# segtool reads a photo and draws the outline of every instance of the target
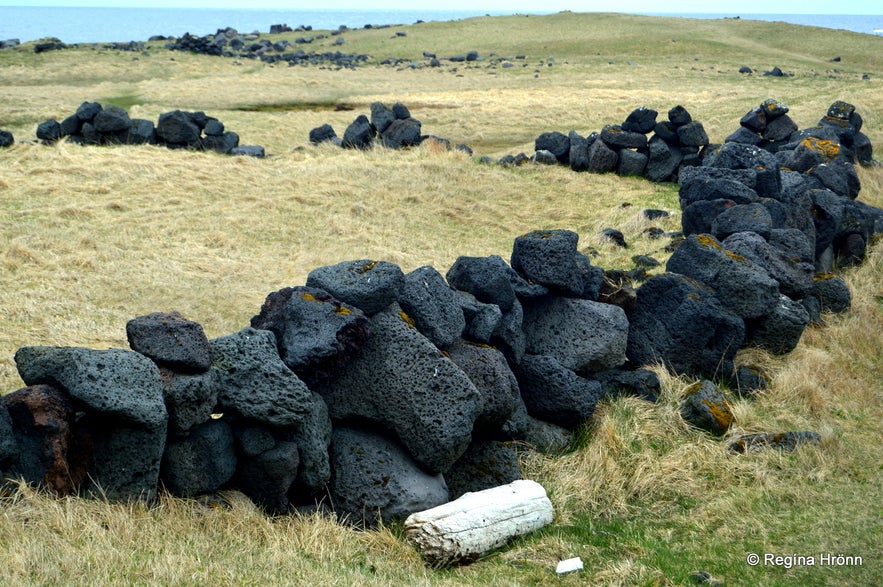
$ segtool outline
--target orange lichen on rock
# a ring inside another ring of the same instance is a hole
[[[712,247],[718,250],[722,250],[721,246],[713,237],[703,234],[699,234],[696,238],[699,243],[704,246],[708,247]]]
[[[402,311],[398,312],[398,314],[401,319],[412,329],[416,328],[416,324],[413,318],[409,316],[406,312]]]
[[[711,415],[715,418],[716,422],[723,430],[728,430],[735,420],[730,404],[725,399],[722,403],[712,402],[706,399],[701,402],[707,406]]]
[[[366,262],[363,266],[352,269],[359,274],[363,274],[371,270],[377,265],[377,261],[373,261]]]
[[[839,144],[829,140],[819,139],[815,137],[807,137],[800,142],[800,145],[813,151],[821,154],[828,160],[834,160],[840,153],[840,146]]]
[[[303,300],[308,301],[319,301],[312,294],[308,293],[305,293],[301,296]]]

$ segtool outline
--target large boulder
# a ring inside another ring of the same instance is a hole
[[[498,329],[502,319],[502,313],[498,305],[479,302],[472,294],[458,290],[459,301],[466,323],[463,333],[464,338],[481,343],[489,343],[494,333]]]
[[[203,373],[211,367],[211,346],[200,324],[186,319],[178,311],[168,313],[153,313],[130,320],[126,325],[127,338],[131,349],[146,356],[159,365],[181,373]]]
[[[360,115],[346,128],[342,141],[342,147],[347,148],[366,149],[371,146],[377,133],[377,129],[369,120],[365,115]]]
[[[239,332],[212,340],[213,354],[213,369],[217,370],[219,377],[218,411],[280,428],[294,428],[300,425],[309,411],[312,400],[310,390],[281,360],[276,349],[276,341],[272,332],[247,327]]]
[[[246,459],[240,457],[234,477],[236,485],[253,501],[269,514],[285,514],[290,510],[289,492],[298,474],[299,454],[297,445],[292,441],[280,440],[267,450],[251,456]]]
[[[607,125],[600,131],[599,138],[609,147],[615,150],[635,148],[633,149],[646,149],[648,144],[645,134],[638,132],[627,131],[622,126],[616,125]]]
[[[83,402],[90,410],[118,418],[133,425],[153,429],[166,427],[167,413],[164,403],[159,370],[151,360],[136,352],[120,349],[98,350],[74,347],[56,347],[36,346],[20,348],[15,355],[15,362],[22,380],[28,385],[49,384],[67,391],[74,399]]]
[[[778,236],[782,239],[788,239],[788,243],[783,243],[781,247],[791,244],[785,248],[779,248],[755,232],[738,232],[725,239],[721,244],[725,249],[746,258],[766,271],[769,277],[778,282],[782,293],[794,299],[800,299],[812,293],[814,268],[808,242],[801,231],[793,230],[779,231]]]
[[[217,404],[219,391],[219,374],[217,370],[211,370],[197,374],[180,374],[165,368],[160,368],[163,395],[168,416],[168,428],[170,437],[185,435],[193,428],[209,420]]]
[[[692,121],[677,128],[677,132],[679,139],[681,145],[689,147],[701,147],[709,145],[709,138],[701,122],[697,121]]]
[[[757,318],[768,314],[779,301],[779,283],[771,278],[763,268],[759,267],[744,257],[724,248],[718,240],[709,235],[689,235],[677,248],[667,263],[667,270],[698,280],[713,289],[716,297],[724,307],[743,318]]]
[[[636,133],[647,134],[654,130],[658,114],[656,110],[642,106],[632,111],[627,117],[622,126],[623,130]]]
[[[696,201],[709,201],[721,199],[731,200],[737,204],[749,204],[759,202],[760,198],[755,191],[740,181],[733,179],[698,176],[692,179],[688,179],[680,183],[679,192],[680,204],[683,209]]]
[[[371,125],[375,128],[377,133],[380,134],[384,133],[393,123],[397,119],[392,109],[379,102],[374,102],[370,104],[370,113],[371,111],[370,121]]]
[[[181,145],[194,146],[200,144],[201,130],[190,113],[178,110],[160,114],[156,130],[156,134],[163,142],[174,145]]]
[[[516,301],[515,289],[512,284],[509,273],[511,269],[500,256],[478,257],[470,257],[460,256],[447,272],[446,277],[449,284],[457,289],[472,294],[479,302],[496,305],[503,313],[511,310]]]
[[[687,205],[682,211],[681,219],[682,231],[684,235],[702,234],[711,233],[713,224],[716,218],[724,212],[736,205],[734,201],[727,199],[715,199],[713,200],[699,200]]]
[[[396,149],[419,145],[422,139],[421,132],[421,124],[418,120],[411,118],[405,119],[395,119],[380,135],[382,144],[387,148]]]
[[[91,452],[69,454],[70,467],[79,468],[85,464],[87,468],[86,479],[80,489],[81,494],[119,501],[153,501],[157,494],[162,456],[164,451],[167,433],[165,422],[154,428],[148,428],[123,421],[116,416],[89,411],[77,420],[77,433],[90,440]]]
[[[77,109],[75,114],[80,121],[85,122],[93,122],[96,116],[103,110],[103,106],[97,102],[83,102]]]
[[[540,151],[544,150],[552,153],[558,162],[566,165],[570,163],[571,139],[569,136],[557,131],[543,133],[535,139],[535,151]]]
[[[473,437],[479,436],[484,437],[495,435],[504,424],[509,420],[516,409],[520,400],[518,383],[503,354],[496,348],[486,345],[478,345],[463,341],[448,348],[450,359],[468,376],[482,396],[483,407],[473,426]]]
[[[649,158],[646,169],[646,175],[649,180],[656,182],[663,182],[668,181],[675,177],[677,173],[684,156],[683,152],[680,148],[669,143],[657,136],[653,136],[648,142],[649,154]]]
[[[59,122],[53,119],[48,119],[37,125],[36,134],[37,138],[47,143],[55,141],[62,137],[62,133],[61,126]]]
[[[150,120],[136,118],[131,120],[131,124],[128,130],[126,142],[131,145],[156,144],[156,131],[155,124]]]
[[[183,497],[192,497],[196,495],[215,492],[227,483],[233,476],[236,470],[237,461],[233,443],[233,436],[227,423],[222,419],[208,421],[194,428],[186,437],[169,441],[166,446],[161,465],[161,479],[166,489],[175,495]]]
[[[603,140],[596,140],[589,145],[587,153],[588,161],[588,165],[587,170],[596,173],[602,173],[611,172],[616,169],[618,158],[617,152],[609,147]]]
[[[847,284],[840,276],[829,273],[816,273],[813,279],[814,285],[813,295],[819,299],[821,310],[836,313],[842,313],[849,309],[851,305],[851,293]]]
[[[710,150],[703,159],[703,165],[734,170],[752,170],[756,177],[756,186],[751,186],[762,197],[776,198],[779,194],[781,189],[780,170],[779,162],[773,154],[761,148],[745,144],[729,142]]]
[[[645,173],[649,157],[644,152],[627,149],[621,149],[618,153],[619,157],[617,163],[616,174],[626,176],[641,176]]]
[[[773,227],[773,219],[768,209],[762,203],[754,203],[750,204],[738,204],[725,210],[712,221],[711,232],[717,239],[722,241],[732,234],[742,232],[755,232],[766,240],[770,238]]]
[[[131,125],[131,120],[126,110],[120,107],[114,106],[107,106],[100,111],[93,119],[93,124],[98,132],[103,134],[118,133],[122,131],[128,131]]]
[[[440,348],[447,348],[460,338],[466,327],[466,320],[461,307],[461,296],[449,286],[442,275],[430,266],[423,266],[405,275],[398,297],[398,301],[402,308],[414,321],[417,330]]]
[[[85,467],[71,467],[67,458],[71,452],[87,452],[87,447],[80,446],[74,428],[75,408],[70,396],[50,385],[34,385],[13,392],[0,398],[0,469],[11,478],[20,477],[57,495],[72,494],[84,480],[86,475]]]
[[[252,317],[250,323],[253,328],[271,331],[275,336],[278,352],[284,363],[309,384],[328,375],[354,355],[369,337],[368,321],[361,310],[337,300],[324,290],[301,286],[292,288],[284,288],[268,295],[258,315]]]
[[[571,169],[578,172],[587,171],[589,167],[588,151],[591,141],[575,131],[570,131],[568,136],[570,147],[568,158],[569,164]]]
[[[636,307],[629,316],[630,325],[627,349],[628,359],[637,366],[663,363],[672,371],[683,374],[705,374],[709,377],[729,376],[733,371],[736,351],[742,346],[745,335],[745,322],[720,303],[712,289],[693,279],[672,272],[651,277],[637,291]]]
[[[536,230],[515,238],[511,259],[511,267],[520,273],[528,280],[571,295],[581,295],[584,288],[584,277],[577,249],[579,237],[577,233],[567,230]]]
[[[372,525],[379,522],[388,523],[397,519],[403,519],[412,513],[429,509],[449,501],[449,490],[442,475],[428,473],[419,467],[400,444],[376,433],[344,426],[339,426],[334,429],[331,448],[331,462],[332,474],[328,489],[331,503],[338,514],[352,522]]]
[[[626,360],[626,347],[629,325],[624,309],[617,306],[588,300],[549,296],[525,303],[523,328],[526,338],[526,351],[531,354],[553,356],[566,368],[576,371],[600,371],[621,366]]]
[[[333,128],[330,124],[323,124],[322,126],[312,129],[309,134],[309,139],[312,144],[320,144],[326,142],[333,142],[336,140],[340,140]]]
[[[335,420],[355,419],[374,422],[397,436],[417,463],[431,472],[444,472],[465,450],[470,440],[472,428],[483,407],[482,397],[465,373],[447,358],[427,339],[416,330],[411,319],[395,305],[369,320],[372,336],[358,354],[330,380],[315,387],[328,404],[330,417]]]
[[[560,363],[555,357],[549,356],[526,354],[515,370],[522,397],[528,413],[532,416],[569,429],[574,429],[587,421],[593,415],[596,404],[602,398],[602,390],[599,382],[581,377]]]
[[[0,148],[4,148],[11,147],[14,143],[14,138],[13,134],[9,131],[4,130],[0,130]]]
[[[404,274],[398,266],[388,261],[361,260],[349,261],[314,269],[309,273],[306,286],[323,289],[339,300],[362,310],[366,315],[371,316],[387,307],[397,299],[404,282]]]
[[[779,302],[768,315],[754,320],[746,320],[746,345],[763,348],[772,353],[782,355],[791,352],[797,345],[804,330],[810,324],[810,316],[807,310],[799,303],[784,295],[779,295]]]

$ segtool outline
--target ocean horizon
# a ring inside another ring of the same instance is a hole
[[[423,21],[451,21],[482,16],[502,16],[513,12],[425,10],[313,10],[169,8],[40,7],[4,7],[0,9],[0,40],[16,39],[26,42],[53,36],[66,43],[75,44],[145,41],[154,36],[179,37],[186,33],[202,36],[230,27],[237,29],[240,33],[269,32],[271,25],[284,24],[294,28],[302,26],[318,30],[335,30],[342,26],[355,29],[367,26],[405,25]],[[883,30],[883,15],[833,15],[706,13],[646,13],[651,16],[665,16],[704,19],[729,18],[783,22],[794,24],[844,30],[868,34],[880,34]],[[548,11],[524,12],[518,14],[540,15],[554,13]]]

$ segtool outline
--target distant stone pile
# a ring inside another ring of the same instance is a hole
[[[269,63],[287,62],[290,66],[299,65],[327,65],[351,69],[369,60],[370,56],[362,54],[346,54],[338,51],[320,52],[307,52],[302,49],[294,50],[291,43],[287,40],[273,42],[268,39],[261,39],[259,34],[240,35],[236,29],[229,28],[217,30],[215,35],[196,36],[186,33],[179,38],[171,40],[165,45],[169,50],[217,56],[256,59]],[[317,39],[323,39],[324,35],[297,37],[294,41],[296,45],[309,45]],[[334,45],[344,45],[343,37],[338,37]],[[285,32],[283,28],[291,29],[282,25],[272,25],[281,32]]]
[[[694,120],[683,106],[678,105],[669,110],[666,121],[658,121],[658,111],[643,106],[631,112],[623,123],[610,125],[585,137],[573,130],[567,134],[557,131],[545,132],[535,139],[535,154],[530,158],[523,154],[503,157],[498,163],[511,165],[532,162],[569,165],[573,170],[599,173],[612,172],[622,175],[640,175],[657,182],[677,181],[680,169],[702,164],[705,154],[719,145],[712,145],[702,123]],[[752,145],[774,153],[798,150],[804,139],[828,141],[843,149],[841,160],[869,165],[874,159],[869,138],[861,132],[862,120],[852,105],[839,101],[833,104],[817,126],[800,131],[788,114],[788,107],[780,101],[769,99],[740,119],[740,129],[724,139],[726,143],[733,142]],[[784,166],[786,155],[779,155],[779,159]]]
[[[143,144],[162,145],[174,149],[210,150],[225,154],[240,155],[265,156],[264,148],[259,146],[240,146],[238,133],[226,130],[222,122],[201,112],[188,112],[177,110],[161,114],[157,124],[145,119],[131,118],[125,109],[115,106],[103,106],[96,102],[84,102],[75,113],[60,122],[54,119],[49,119],[39,124],[36,132],[37,138],[49,144],[64,138],[71,142],[83,145],[139,145]]]
[[[330,124],[325,124],[310,131],[309,138],[311,144],[331,143],[349,149],[368,149],[377,145],[396,150],[419,145],[426,140],[433,140],[450,149],[451,145],[450,140],[435,136],[422,134],[422,123],[411,116],[409,109],[404,104],[396,102],[391,108],[378,101],[370,105],[370,118],[364,114],[360,115],[347,127],[341,139]],[[455,147],[472,155],[472,150],[467,145],[459,145]]]
[[[540,163],[569,165],[574,171],[586,171],[598,173],[613,172],[622,175],[642,175],[653,181],[661,182],[676,179],[679,166],[700,163],[700,150],[709,144],[709,139],[701,122],[695,121],[685,108],[678,106],[668,111],[668,121],[657,122],[658,111],[644,107],[632,111],[623,123],[605,126],[602,130],[585,137],[573,130],[567,134],[557,131],[542,133],[535,141],[535,153],[532,160]],[[501,164],[516,165],[529,161],[525,155],[517,156],[508,156],[500,160]]]

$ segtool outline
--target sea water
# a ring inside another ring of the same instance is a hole
[[[146,41],[153,36],[179,37],[186,33],[202,36],[231,27],[244,34],[255,32],[267,33],[272,25],[285,24],[293,29],[299,26],[308,26],[315,30],[335,30],[342,26],[354,29],[369,26],[414,24],[418,21],[448,21],[478,16],[504,14],[481,11],[453,11],[431,10],[395,11],[369,10],[360,11],[328,10],[272,10],[153,8],[59,7],[0,7],[0,40],[16,38],[23,42],[49,37],[55,37],[66,43],[89,43]]]
[[[503,15],[507,12],[424,10],[282,10],[142,8],[64,7],[14,7],[0,6],[0,40],[17,39],[23,42],[54,36],[66,43],[88,43],[145,41],[154,36],[178,37],[187,32],[199,36],[215,33],[219,29],[234,28],[241,33],[268,32],[273,24],[286,24],[292,28],[309,26],[316,30],[336,30],[342,25],[352,29],[370,26],[411,24],[421,21],[449,21],[488,15]],[[846,30],[869,34],[883,30],[883,15],[811,15],[789,14],[678,14],[649,13],[653,15],[698,18],[734,18],[784,22],[795,24]],[[549,14],[540,10],[529,14]]]

